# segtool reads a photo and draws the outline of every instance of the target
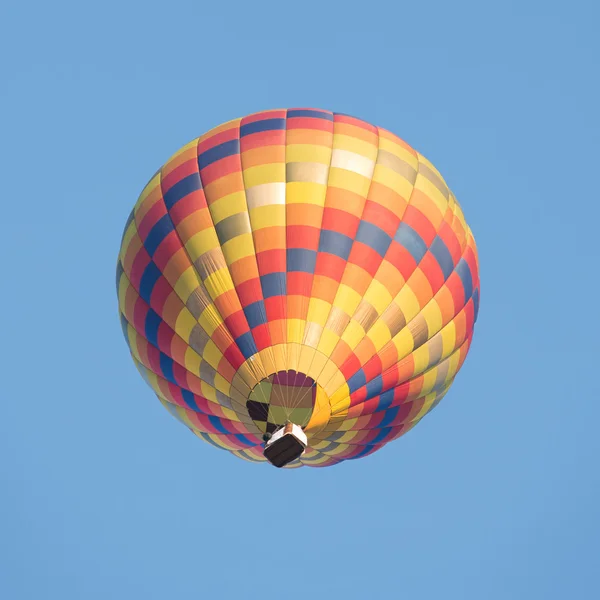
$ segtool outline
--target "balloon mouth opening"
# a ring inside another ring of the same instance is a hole
[[[281,427],[290,422],[303,428],[308,424],[314,410],[318,386],[315,381],[304,373],[293,370],[284,370],[272,374],[259,382],[252,390],[246,402],[246,408],[250,417],[263,433],[269,437]]]

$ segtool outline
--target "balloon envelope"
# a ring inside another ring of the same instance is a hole
[[[164,406],[200,438],[249,461],[263,461],[263,435],[290,421],[305,428],[309,448],[292,466],[327,466],[368,455],[408,431],[443,398],[467,356],[479,305],[479,278],[475,241],[456,199],[435,166],[396,135],[355,118],[314,108],[265,111],[226,123],[185,145],[155,174],[143,190],[125,226],[117,268],[117,286],[122,327],[135,364]]]

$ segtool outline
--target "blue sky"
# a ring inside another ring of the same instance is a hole
[[[1,255],[3,259],[0,450],[0,597],[4,599],[258,598],[285,593],[285,598],[519,600],[600,597],[597,575],[600,491],[597,364],[600,317],[596,314],[599,211],[597,177],[600,139],[597,28],[600,12],[596,1],[534,1],[324,2],[65,2],[6,2],[0,10],[0,159],[3,166]],[[120,331],[114,285],[115,260],[125,219],[145,181],[180,146],[220,122],[261,109],[309,105],[352,114],[396,132],[434,162],[458,197],[478,242],[482,284],[481,309],[471,352],[449,395],[416,429],[373,456],[330,469],[286,472],[245,463],[202,443],[166,413],[134,369]],[[278,551],[277,541],[291,534],[293,554]]]

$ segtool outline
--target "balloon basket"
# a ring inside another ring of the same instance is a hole
[[[264,455],[271,464],[278,468],[283,467],[299,458],[304,452],[308,444],[307,437],[301,427],[292,423],[288,423],[275,432],[265,445]]]

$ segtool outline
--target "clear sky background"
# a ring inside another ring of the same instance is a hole
[[[598,263],[600,120],[598,1],[374,1],[135,2],[11,1],[0,8],[0,125],[2,281],[0,299],[0,599],[210,599],[327,599],[592,600],[600,597],[600,506],[598,361],[600,333]],[[351,114],[396,132],[436,164],[457,196],[478,242],[482,284],[481,308],[471,352],[450,393],[438,407],[407,435],[370,457],[331,468],[286,472],[241,461],[198,440],[162,408],[131,362],[118,320],[114,272],[123,224],[142,187],[159,166],[180,146],[221,122],[259,110],[307,105]]]

